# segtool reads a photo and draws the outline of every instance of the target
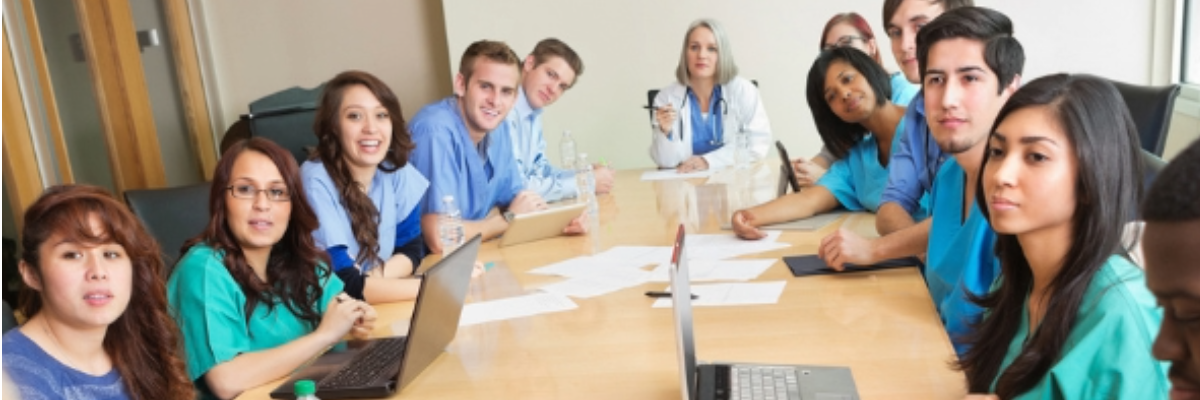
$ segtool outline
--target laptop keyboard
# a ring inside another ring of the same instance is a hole
[[[718,370],[718,377],[726,376],[728,387],[718,381],[718,388],[725,387],[731,388],[729,399],[734,400],[793,400],[800,400],[800,395],[797,371],[794,367],[737,365],[728,367],[728,374]]]
[[[350,361],[343,365],[336,371],[318,382],[318,388],[323,390],[361,387],[375,383],[379,378],[387,376],[394,378],[400,365],[399,361],[404,350],[407,337],[394,337],[374,340],[356,354]]]

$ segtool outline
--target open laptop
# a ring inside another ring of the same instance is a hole
[[[367,398],[386,397],[402,389],[411,382],[442,353],[445,348],[455,337],[472,272],[482,237],[477,235],[434,266],[424,275],[415,304],[407,336],[343,342],[316,359],[312,364],[298,371],[285,383],[271,392],[270,397],[280,399],[294,399],[294,382],[307,379],[317,382],[317,397],[322,399]]]
[[[685,233],[684,226],[680,224],[671,261],[670,278],[681,378],[682,400],[714,400],[752,398],[811,400],[855,400],[859,398],[850,369],[846,367],[795,365],[775,365],[740,363],[709,363],[697,365],[693,337],[690,286],[684,244]],[[743,397],[746,392],[750,392],[750,397]]]
[[[578,202],[573,204],[562,206],[557,206],[544,210],[516,215],[510,223],[508,228],[500,239],[500,247],[508,246],[555,237],[562,234],[563,229],[574,219],[580,215],[588,204],[587,202]]]

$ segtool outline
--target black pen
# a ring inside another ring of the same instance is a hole
[[[668,298],[672,296],[671,292],[663,291],[648,291],[644,293],[646,296],[654,298]],[[691,299],[698,299],[698,295],[694,294],[691,294]]]

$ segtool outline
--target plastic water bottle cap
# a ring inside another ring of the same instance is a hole
[[[451,195],[445,195],[442,200],[444,202],[450,202],[454,200],[454,197]]]
[[[311,380],[301,380],[294,383],[294,391],[296,396],[300,396],[311,395],[315,394],[315,382]]]

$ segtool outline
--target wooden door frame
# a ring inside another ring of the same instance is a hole
[[[4,194],[8,197],[18,232],[23,228],[23,213],[40,195],[43,189],[40,169],[37,161],[26,112],[7,35],[7,29],[0,29],[0,38],[3,42],[3,65],[2,69],[3,99],[3,166]]]

